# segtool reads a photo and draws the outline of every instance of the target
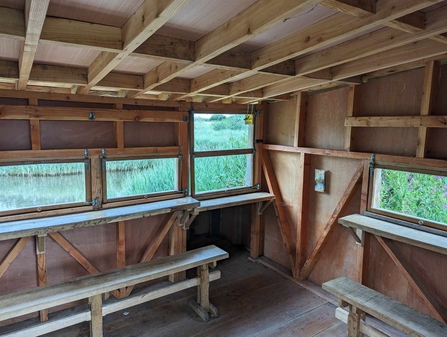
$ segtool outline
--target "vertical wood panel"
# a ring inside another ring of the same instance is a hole
[[[301,153],[299,167],[301,174],[297,184],[298,194],[297,202],[298,204],[296,245],[296,275],[298,275],[305,262],[307,256],[308,234],[308,221],[309,203],[310,181],[310,155]]]
[[[308,99],[308,95],[304,92],[299,92],[296,101],[296,111],[295,128],[294,147],[300,147],[305,146],[305,133],[306,119]]]

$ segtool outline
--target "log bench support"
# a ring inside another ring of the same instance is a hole
[[[348,324],[348,337],[360,337],[365,335],[373,337],[385,336],[382,333],[366,324],[366,313],[389,325],[411,336],[426,337],[443,337],[447,336],[447,325],[437,320],[389,298],[367,287],[357,283],[345,277],[342,277],[323,283],[322,288],[327,291],[338,297],[340,307],[349,307],[349,312],[346,316],[346,311],[341,308],[336,308],[336,317]]]
[[[207,323],[210,319],[210,315],[213,317],[219,317],[218,311],[216,307],[210,303],[209,298],[209,270],[208,265],[202,265],[197,268],[197,272],[200,283],[197,287],[197,301],[193,300],[189,301],[189,305],[197,314],[200,317]]]

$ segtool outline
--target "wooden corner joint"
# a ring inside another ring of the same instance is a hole
[[[264,214],[263,213],[267,208],[274,200],[275,199],[273,199],[263,202],[258,202],[257,214],[260,215]]]
[[[350,233],[353,237],[355,239],[356,243],[357,244],[363,247],[364,246],[365,238],[365,233],[364,231],[359,229],[355,230],[351,227],[346,227],[348,228]]]
[[[188,230],[191,224],[196,217],[199,213],[196,208],[193,209],[184,211],[182,215],[180,216],[179,216],[177,225],[182,227],[184,231],[185,230]]]

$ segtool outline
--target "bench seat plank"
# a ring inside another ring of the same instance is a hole
[[[37,235],[41,235],[46,233],[72,229],[80,227],[88,227],[145,217],[173,212],[179,210],[189,210],[198,207],[201,203],[197,200],[190,197],[181,198],[168,200],[142,204],[86,212],[35,219],[29,219],[0,223],[0,240],[5,240]]]
[[[350,304],[392,326],[412,336],[418,336],[443,337],[447,336],[447,326],[437,320],[400,303],[391,299],[380,293],[357,283],[345,277],[342,277],[323,283],[322,288]]]
[[[71,280],[60,284],[35,288],[11,294],[8,294],[0,297],[0,320],[4,320],[67,303],[87,298],[117,289],[148,281],[213,262],[228,258],[228,253],[217,247],[213,245],[175,255],[161,258],[156,260],[128,266],[98,275],[89,275]]]
[[[210,199],[201,201],[200,205],[197,209],[198,212],[202,212],[211,210],[237,206],[259,202],[268,201],[272,200],[276,197],[272,194],[264,192],[255,192],[246,194]]]

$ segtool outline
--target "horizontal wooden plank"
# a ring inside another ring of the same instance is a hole
[[[0,119],[28,119],[53,120],[104,121],[126,121],[149,122],[186,122],[188,118],[188,113],[179,111],[159,111],[137,110],[113,109],[103,109],[81,108],[72,107],[68,109],[65,107],[48,107],[26,106],[18,106],[0,105]]]
[[[432,116],[397,116],[375,117],[347,117],[345,120],[345,126],[358,127],[419,127],[442,128],[447,128],[447,116]]]
[[[319,155],[333,157],[346,158],[363,160],[368,159],[372,156],[369,153],[351,152],[336,150],[318,149],[314,148],[298,147],[280,145],[270,144],[263,144],[263,149],[268,150],[281,152],[298,153],[302,153],[314,155]]]
[[[151,216],[160,214],[164,214],[180,210],[190,210],[199,206],[201,204],[196,199],[189,197],[175,199],[129,206],[120,207],[88,212],[35,219],[6,222],[0,224],[0,240],[4,240],[39,235],[47,233],[72,229],[82,227],[88,227]]]
[[[355,282],[345,277],[342,277],[323,283],[322,288],[343,300],[353,305],[361,310],[402,331],[412,336],[418,336],[423,337],[427,336],[436,337],[447,336],[447,326],[433,318],[428,316],[398,302],[393,300],[378,292]]]
[[[236,155],[250,154],[254,153],[254,149],[235,149],[233,150],[226,150],[210,151],[206,151],[196,152],[192,155],[197,158],[204,157],[221,156]]]
[[[272,200],[276,197],[272,194],[264,192],[256,192],[254,193],[244,194],[240,195],[218,198],[205,200],[201,201],[200,205],[197,209],[197,211],[202,212],[210,210],[218,209],[237,206],[259,202],[268,201]]]
[[[0,299],[0,320],[4,320],[48,308],[79,300],[107,292],[127,286],[129,286],[163,277],[175,273],[224,259],[229,257],[228,253],[217,247],[212,245],[176,255],[165,257],[155,260],[128,266],[110,271],[99,275],[90,275],[82,277],[60,284],[30,289],[16,293],[4,295]]]
[[[7,151],[0,151],[0,162],[9,163],[22,162],[22,163],[47,161],[58,162],[62,162],[84,160],[84,149],[65,149],[63,150],[29,150]],[[143,157],[171,157],[178,156],[179,152],[179,146],[169,146],[167,147],[149,147],[127,148],[105,148],[106,155],[110,158]],[[102,154],[103,149],[98,148],[94,149],[88,149],[88,154],[90,157],[94,156],[98,156]]]
[[[447,255],[447,238],[415,229],[372,218],[357,214],[352,214],[339,219],[339,223],[346,227],[358,229],[390,239],[436,252]]]

